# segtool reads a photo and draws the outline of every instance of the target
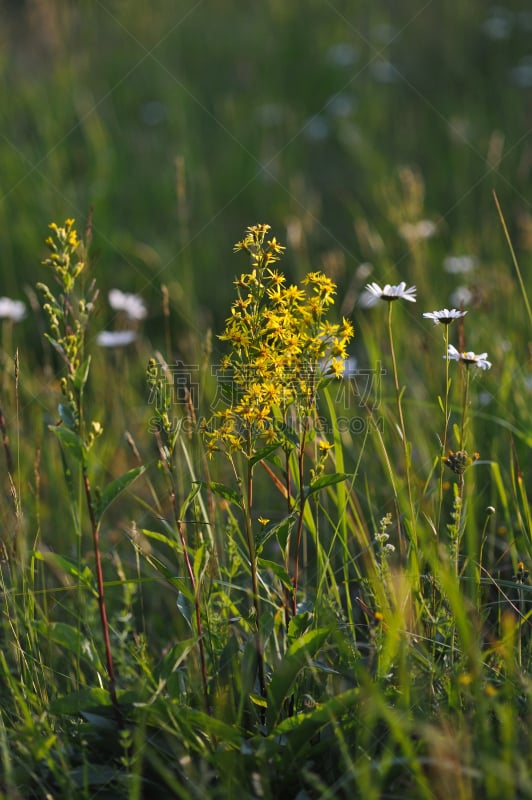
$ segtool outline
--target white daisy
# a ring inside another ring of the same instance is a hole
[[[128,318],[137,321],[143,320],[147,315],[147,310],[143,300],[139,295],[129,293],[125,293],[118,289],[110,289],[108,296],[109,304],[115,311],[124,311]]]
[[[474,365],[484,370],[491,368],[492,364],[487,358],[487,353],[477,354],[471,351],[463,352],[459,352],[452,344],[448,344],[448,355],[443,357],[452,360],[460,361],[468,365]]]
[[[97,344],[103,347],[111,348],[112,347],[121,347],[129,345],[136,340],[138,334],[134,331],[128,330],[123,330],[119,331],[103,331],[98,334],[97,339]]]
[[[390,302],[400,298],[412,302],[416,302],[416,287],[414,286],[406,288],[406,283],[403,281],[396,285],[386,284],[382,289],[377,283],[373,282],[366,285],[366,291],[376,299],[381,299]]]
[[[17,300],[13,300],[7,297],[0,297],[0,319],[10,319],[14,322],[18,322],[24,319],[26,315],[26,305],[21,301]]]
[[[450,301],[453,306],[458,307],[463,307],[470,304],[473,299],[473,292],[466,286],[458,286],[452,293],[450,297]]]
[[[432,319],[435,325],[441,324],[448,325],[454,320],[463,317],[468,311],[461,311],[454,309],[449,310],[445,308],[441,310],[432,312],[427,312],[423,313],[424,318]]]
[[[444,270],[450,274],[467,274],[475,269],[477,261],[475,257],[467,255],[462,255],[460,256],[449,256],[444,259],[443,266]]]

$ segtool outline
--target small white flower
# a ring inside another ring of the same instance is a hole
[[[22,301],[14,300],[7,297],[0,297],[0,318],[5,319],[10,319],[14,322],[18,322],[24,319],[26,315],[26,306]]]
[[[465,255],[459,256],[449,256],[444,259],[443,266],[444,270],[450,274],[467,274],[475,269],[477,261],[473,256]]]
[[[427,312],[423,313],[423,317],[430,319],[434,322],[434,326],[440,324],[449,325],[454,320],[465,316],[468,311],[461,311],[454,309],[449,310],[445,308],[441,310],[432,312]]]
[[[492,364],[487,358],[487,353],[477,354],[471,351],[463,352],[459,352],[452,344],[448,344],[448,355],[443,357],[452,360],[460,361],[468,365],[474,365],[484,370],[491,368]]]
[[[416,302],[416,287],[414,286],[406,288],[406,283],[403,281],[396,285],[386,284],[382,289],[378,284],[374,282],[366,285],[366,291],[372,295],[376,299],[381,299],[390,302],[400,298],[412,302]]]
[[[129,345],[136,340],[138,334],[134,331],[128,330],[124,330],[120,331],[103,331],[98,334],[97,339],[97,344],[103,347],[121,347]]]
[[[473,299],[473,294],[471,290],[466,286],[458,286],[453,292],[450,297],[451,304],[455,307],[462,307],[467,305],[471,303]]]
[[[125,293],[118,289],[113,289],[109,291],[108,298],[111,308],[117,311],[124,311],[128,318],[137,321],[143,320],[147,315],[147,310],[143,300],[140,296],[130,293]]]

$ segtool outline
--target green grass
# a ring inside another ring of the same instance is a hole
[[[530,17],[518,1],[490,11],[481,1],[442,4],[299,1],[256,4],[160,2],[156,13],[133,2],[67,4],[49,1],[4,5],[0,73],[4,102],[0,143],[0,294],[25,300],[29,313],[21,324],[3,320],[0,331],[0,401],[4,459],[0,465],[0,798],[294,797],[532,798],[530,723],[531,401],[529,138],[526,97],[513,72],[527,57]],[[317,410],[323,429],[299,453],[291,432],[278,449],[235,454],[233,464],[219,452],[209,459],[198,422],[210,418],[224,380],[217,370],[227,344],[218,339],[235,297],[234,277],[249,271],[247,255],[230,251],[247,225],[267,222],[287,250],[279,267],[296,283],[310,271],[324,270],[339,286],[331,321],[353,320],[357,380],[336,380],[321,390]],[[86,381],[70,376],[73,407],[83,409],[80,424],[64,410],[67,366],[43,335],[50,327],[37,282],[59,294],[43,246],[49,221],[75,217],[80,236],[93,208],[88,264],[73,297],[88,294],[92,278],[101,292],[78,344],[92,358]],[[464,350],[489,353],[490,371],[470,367],[464,447],[460,444],[467,367],[449,361],[446,449],[480,453],[461,477],[442,463],[447,372],[443,328],[423,319],[422,312],[453,306],[449,296],[461,285],[469,289],[466,318],[449,326],[449,342]],[[141,294],[150,310],[133,345],[112,349],[97,346],[98,332],[130,324],[108,307],[109,288]],[[417,285],[417,303],[395,302],[391,324],[397,381],[391,356],[386,302],[367,310],[357,301],[368,281],[397,284]],[[168,408],[154,403],[145,374],[151,358],[161,379],[178,361],[185,365],[195,415],[181,393]],[[117,699],[113,704],[97,580],[97,551],[101,557]],[[301,519],[301,558],[294,615],[294,560],[285,558],[291,520],[291,554]],[[408,242],[400,231],[424,219],[436,223],[433,237]],[[477,266],[465,275],[443,269],[444,257],[474,256]],[[89,447],[90,419],[102,422],[103,434]],[[322,475],[317,442],[322,436],[330,443]],[[178,428],[161,428],[161,408]]]

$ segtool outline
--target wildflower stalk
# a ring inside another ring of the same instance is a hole
[[[89,477],[88,457],[95,440],[103,431],[101,424],[96,420],[87,425],[84,415],[83,396],[89,373],[90,359],[84,356],[85,334],[98,292],[91,282],[86,293],[79,298],[75,296],[78,279],[86,267],[86,260],[84,248],[74,228],[74,219],[67,219],[62,227],[51,224],[52,235],[45,241],[52,254],[43,263],[51,268],[61,292],[56,297],[46,284],[37,284],[45,300],[43,307],[48,319],[50,333],[44,334],[66,365],[66,374],[60,381],[62,401],[59,405],[60,422],[50,427],[61,443],[79,462],[91,529],[95,563],[98,602],[108,678],[108,690],[119,727],[123,727],[123,720],[117,696],[112,651],[105,599],[100,540],[100,520],[104,509],[95,500]]]
[[[461,374],[462,380],[462,407],[460,427],[458,435],[460,449],[456,452],[449,450],[443,461],[458,477],[458,489],[455,496],[455,508],[453,514],[453,523],[449,528],[455,555],[456,570],[458,575],[458,565],[463,525],[464,495],[464,474],[466,470],[480,456],[476,452],[470,455],[466,449],[467,417],[469,405],[470,371],[471,365],[483,370],[491,368],[491,363],[487,358],[487,352],[477,355],[471,351],[465,352],[460,352],[452,345],[448,345],[446,359],[458,361],[462,370]]]
[[[405,463],[408,496],[411,520],[411,541],[416,551],[417,549],[416,526],[416,519],[413,500],[410,470],[410,455],[408,449],[408,444],[402,406],[402,392],[399,384],[397,364],[395,354],[392,321],[392,310],[393,302],[388,302],[388,332],[396,398],[399,423]]]
[[[95,508],[92,491],[86,464],[82,464],[82,476],[92,535],[97,585],[98,602],[105,652],[109,684],[109,692],[119,726],[123,727],[123,720],[116,692],[116,683],[106,607],[104,589],[104,581],[102,565],[100,542],[100,527],[96,520]]]
[[[460,463],[458,470],[458,486],[453,515],[454,519],[451,528],[453,534],[455,538],[453,546],[455,550],[454,556],[456,575],[459,576],[459,560],[461,544],[463,521],[464,499],[464,473],[467,465],[464,461],[463,468]],[[467,416],[467,412],[469,401],[469,383],[470,379],[469,368],[469,364],[462,364],[463,392],[462,408],[459,439],[459,452],[466,454],[466,444],[465,440],[466,434]],[[448,371],[448,358],[446,361]]]
[[[449,377],[449,359],[445,357],[445,377],[444,406],[443,410],[444,416],[444,424],[442,440],[442,456],[440,460],[439,481],[438,506],[437,521],[436,529],[439,530],[443,500],[444,464],[443,459],[447,451],[447,446],[448,428],[450,419],[449,404],[449,392],[450,388]],[[449,341],[449,326],[444,324],[444,335],[445,351],[447,354]]]
[[[299,285],[286,285],[286,277],[273,267],[285,249],[274,237],[267,239],[269,225],[249,226],[244,238],[235,245],[235,251],[245,251],[250,258],[251,268],[235,280],[236,294],[221,340],[228,343],[229,351],[222,361],[222,371],[231,371],[232,393],[226,408],[215,411],[203,430],[209,456],[221,449],[232,463],[232,453],[241,452],[247,460],[247,473],[242,482],[235,472],[239,486],[244,485],[244,491],[240,493],[251,572],[251,589],[257,628],[255,634],[261,694],[266,692],[260,625],[260,606],[257,552],[265,540],[254,539],[252,521],[253,468],[260,461],[286,497],[287,515],[282,533],[276,533],[291,586],[282,585],[286,627],[296,613],[306,499],[304,478],[305,450],[310,434],[310,421],[316,413],[317,391],[324,375],[340,377],[343,372],[347,345],[353,334],[352,324],[344,318],[341,324],[330,323],[326,318],[328,307],[333,304],[336,287],[332,280],[320,272],[310,272]],[[279,480],[265,459],[278,448],[284,453],[286,469],[283,482]],[[295,500],[292,482],[298,483],[299,499]],[[291,419],[304,424],[296,431]],[[297,530],[291,532],[295,516]],[[291,576],[291,560],[295,565]]]

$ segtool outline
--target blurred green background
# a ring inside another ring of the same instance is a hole
[[[92,207],[94,268],[102,294],[102,328],[110,319],[104,295],[110,286],[141,293],[151,309],[146,331],[155,346],[162,345],[161,283],[169,288],[176,350],[187,350],[178,332],[220,330],[232,297],[231,279],[246,266],[230,250],[247,225],[265,221],[289,248],[284,267],[296,279],[309,268],[324,269],[339,282],[341,310],[350,313],[369,270],[356,271],[361,263],[372,263],[371,280],[425,281],[426,298],[432,286],[437,309],[448,304],[458,277],[442,269],[445,257],[467,255],[476,259],[482,270],[462,278],[477,305],[499,296],[498,263],[509,258],[491,193],[497,189],[525,274],[529,268],[532,228],[530,209],[532,50],[532,12],[524,1],[492,6],[483,0],[420,3],[413,0],[267,0],[257,3],[234,0],[161,0],[153,5],[133,0],[3,0],[0,61],[2,96],[0,151],[0,294],[27,300],[25,288],[44,278],[39,265],[47,223],[75,216],[80,229]],[[426,243],[407,241],[401,225],[417,223],[429,219],[436,227]],[[35,326],[28,318],[16,336],[35,336]]]

